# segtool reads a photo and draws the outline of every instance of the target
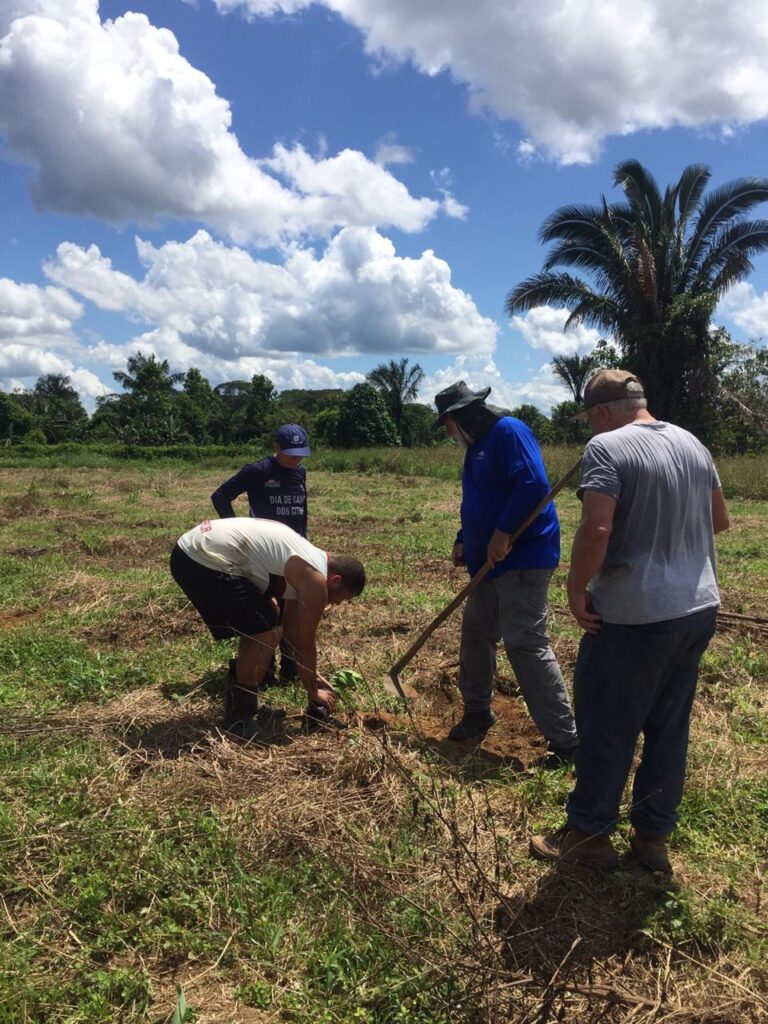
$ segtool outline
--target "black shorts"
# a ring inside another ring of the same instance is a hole
[[[214,638],[218,640],[234,637],[256,635],[274,630],[281,622],[281,614],[272,599],[261,593],[253,582],[245,578],[213,570],[194,561],[176,544],[170,556],[170,570],[173,577],[195,607]]]

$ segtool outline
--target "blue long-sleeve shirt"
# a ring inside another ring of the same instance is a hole
[[[212,503],[221,518],[233,518],[236,514],[231,502],[242,493],[247,493],[251,516],[281,522],[303,536],[307,536],[306,469],[302,466],[292,469],[281,466],[273,455],[247,465],[221,485],[211,496]]]
[[[539,445],[532,431],[521,420],[508,416],[499,419],[484,437],[470,446],[466,453],[462,479],[461,529],[456,540],[464,545],[464,559],[470,575],[474,575],[486,561],[488,544],[495,529],[511,533],[526,519],[550,489]],[[560,560],[560,529],[554,503],[550,502],[513,546],[508,556],[489,573],[490,579],[513,569],[555,568]]]

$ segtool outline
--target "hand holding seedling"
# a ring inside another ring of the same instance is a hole
[[[309,699],[312,703],[325,705],[332,714],[335,707],[337,696],[336,692],[329,682],[319,675],[316,678],[316,687],[314,691],[309,693]]]

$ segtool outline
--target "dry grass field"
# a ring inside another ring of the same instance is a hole
[[[366,562],[370,584],[360,601],[329,610],[320,638],[322,672],[353,669],[360,677],[343,695],[339,727],[304,735],[299,691],[270,689],[263,700],[290,709],[284,726],[245,746],[219,733],[222,687],[230,645],[211,641],[167,573],[167,555],[176,537],[212,511],[207,496],[235,466],[130,465],[87,469],[0,468],[0,796],[0,1024],[107,1022],[390,1024],[602,1022],[736,1024],[768,1020],[766,851],[768,835],[768,502],[733,499],[734,530],[718,539],[724,614],[704,665],[694,717],[688,791],[673,848],[674,878],[650,875],[626,854],[618,871],[606,875],[575,866],[556,870],[528,858],[528,835],[559,824],[572,775],[539,767],[543,746],[527,717],[508,666],[500,660],[497,705],[501,720],[478,748],[450,746],[443,737],[460,712],[455,687],[459,617],[442,626],[406,672],[418,696],[407,713],[381,684],[387,668],[465,580],[446,561],[456,524],[459,488],[455,481],[400,475],[310,471],[310,538],[321,547],[356,554]],[[551,590],[553,642],[568,680],[579,637],[565,608],[563,565]],[[559,499],[566,560],[579,506],[570,492]],[[625,823],[616,841],[626,851]]]

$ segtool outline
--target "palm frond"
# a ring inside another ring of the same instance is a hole
[[[744,276],[751,268],[750,257],[768,249],[768,220],[759,220],[753,221],[741,220],[726,226],[713,238],[706,255],[689,287],[694,294],[712,290],[714,279],[726,280],[729,285]]]
[[[570,308],[584,300],[588,296],[599,297],[592,290],[587,283],[580,279],[564,273],[543,272],[533,275],[519,284],[508,294],[505,304],[505,310],[508,316],[526,312],[536,306],[549,304]]]
[[[548,253],[542,268],[547,272],[557,265],[566,266],[571,266],[597,273],[604,269],[607,255],[605,248],[600,248],[596,246],[590,246],[569,242],[562,242]]]
[[[737,256],[712,279],[710,291],[720,298],[733,284],[747,276],[755,269],[747,254],[742,253]]]
[[[677,187],[678,219],[683,229],[696,208],[711,177],[711,170],[705,164],[692,164],[685,168],[679,180]]]
[[[558,239],[570,239],[587,242],[594,237],[596,230],[596,223],[603,214],[602,207],[582,205],[568,205],[560,208],[553,212],[544,222],[539,230],[538,235],[541,242],[545,244]]]
[[[759,204],[768,201],[768,178],[742,178],[733,181],[711,192],[702,203],[691,238],[688,244],[681,284],[685,287],[693,280],[701,263],[706,259],[708,245],[719,229],[735,217],[745,214]]]
[[[652,174],[636,160],[627,160],[616,166],[614,173],[614,185],[622,188],[634,208],[646,224],[651,235],[655,234],[662,219],[662,196],[658,185]]]
[[[584,298],[574,306],[564,326],[565,332],[580,323],[595,327],[607,333],[620,333],[627,321],[624,311],[615,301],[606,296],[593,293]]]
[[[582,356],[575,354],[570,356],[556,356],[552,358],[551,365],[553,374],[561,380],[570,390],[574,401],[582,403],[584,386],[587,380],[598,366],[598,360],[592,353]]]

